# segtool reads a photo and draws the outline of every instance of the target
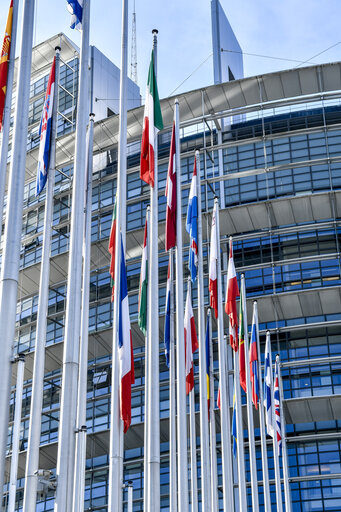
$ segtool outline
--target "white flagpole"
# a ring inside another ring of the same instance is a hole
[[[90,14],[90,0],[84,0],[83,5],[82,28],[82,37],[80,59],[79,92],[77,110],[74,175],[72,191],[72,201],[68,274],[63,362],[63,370],[58,445],[58,453],[56,474],[58,483],[56,493],[55,512],[71,512],[73,500],[74,458],[75,448],[79,358],[81,316],[82,258],[82,250],[84,226],[84,207],[86,172],[86,133],[89,114],[89,36]]]
[[[37,317],[33,375],[32,382],[32,396],[31,400],[26,467],[26,472],[23,507],[24,512],[35,510],[36,504],[38,478],[36,473],[39,468],[39,453],[41,430],[41,419],[43,400],[46,337],[48,306],[50,266],[51,239],[54,196],[55,171],[58,103],[60,55],[60,47],[56,47],[54,99],[52,117],[50,158],[46,188],[46,194],[44,218],[44,228],[39,290],[39,299]]]
[[[175,127],[176,149],[176,184],[177,198],[176,221],[177,245],[175,250],[176,258],[176,332],[177,348],[176,352],[177,362],[177,419],[178,465],[178,508],[179,512],[188,512],[188,473],[187,450],[187,429],[185,367],[184,332],[184,318],[183,313],[184,309],[183,294],[183,256],[181,206],[181,177],[179,133],[179,107],[178,100],[175,100]]]
[[[22,399],[23,393],[24,369],[25,363],[25,359],[24,355],[19,355],[17,361],[17,372],[16,387],[15,404],[13,430],[12,449],[10,474],[9,493],[9,498],[7,512],[15,512],[16,491],[17,483],[17,476],[19,452],[20,435],[21,425]]]
[[[209,448],[208,413],[207,398],[206,367],[205,325],[204,314],[204,291],[203,268],[202,226],[201,198],[200,159],[199,151],[196,151],[195,155],[197,170],[197,186],[198,208],[198,305],[199,359],[199,385],[200,407],[200,443],[201,465],[201,471],[202,475],[201,480],[202,506],[203,512],[211,512],[210,491],[210,471]]]
[[[86,439],[87,435],[86,420],[87,394],[88,358],[89,308],[90,282],[91,250],[92,187],[93,157],[93,136],[94,114],[90,113],[88,136],[87,182],[85,209],[83,249],[83,268],[82,301],[81,336],[79,366],[79,378],[78,387],[76,440],[75,459],[73,512],[84,512],[85,471],[86,451]]]
[[[209,308],[207,314],[209,318],[209,329],[210,359],[210,418],[209,422],[210,426],[210,448],[211,482],[211,494],[210,498],[212,512],[218,512],[218,487],[217,464],[216,435],[215,412],[214,402],[215,398],[214,389],[213,364],[213,349],[212,330],[211,311]]]
[[[5,102],[3,115],[2,126],[1,153],[0,151],[0,206],[1,224],[3,213],[6,178],[9,139],[10,127],[11,109],[13,86],[14,71],[16,47],[18,14],[19,0],[13,0],[11,46],[8,64],[7,81]]]
[[[122,508],[123,484],[123,423],[120,417],[120,393],[119,370],[118,337],[120,289],[121,245],[121,230],[124,249],[126,240],[126,189],[127,171],[126,152],[127,130],[127,111],[126,100],[127,88],[128,14],[128,0],[122,0],[122,32],[121,55],[120,95],[119,138],[117,184],[115,256],[115,283],[113,325],[113,349],[112,372],[111,409],[110,447],[109,464],[109,487],[108,512],[121,512]]]
[[[170,278],[171,288],[170,295],[171,299],[170,318],[170,359],[169,364],[170,386],[169,394],[170,406],[170,446],[169,450],[170,466],[170,512],[177,512],[177,479],[176,456],[176,396],[175,373],[175,354],[174,331],[174,278],[173,259],[174,249],[170,248]]]
[[[266,335],[269,342],[270,352],[270,362],[271,368],[270,372],[271,390],[272,417],[272,422],[274,434],[273,437],[273,452],[274,462],[275,478],[276,494],[277,512],[283,512],[282,497],[281,484],[278,446],[276,436],[276,426],[274,404],[274,389],[272,363],[272,358],[270,333],[268,330]]]
[[[262,462],[263,482],[264,504],[264,508],[265,512],[271,512],[271,508],[270,487],[269,483],[268,460],[265,426],[264,412],[264,408],[263,404],[264,402],[263,389],[262,379],[261,360],[261,356],[259,335],[259,331],[258,310],[257,301],[254,301],[253,305],[254,309],[254,314],[256,322],[257,351],[258,361],[258,368],[259,390],[259,414],[260,424],[261,442]]]
[[[252,395],[250,375],[249,356],[248,326],[247,318],[246,300],[245,277],[243,273],[241,276],[241,283],[243,304],[244,334],[245,364],[246,376],[247,398],[248,435],[249,446],[250,466],[252,498],[252,504],[253,512],[258,512],[259,508],[258,489],[257,475],[256,456],[255,441],[254,426],[252,404]]]
[[[150,392],[150,398],[148,410],[149,432],[148,448],[149,482],[148,496],[149,502],[149,509],[157,512],[160,508],[160,413],[159,388],[159,314],[158,264],[158,144],[157,135],[154,136],[154,186],[150,190],[151,206],[149,275],[148,299],[149,309],[148,313],[149,321],[149,352],[148,352],[150,368],[149,380]],[[154,28],[153,33],[153,44],[154,56],[155,76],[157,76],[157,35],[158,31]]]
[[[283,386],[281,374],[280,357],[278,353],[276,356],[276,360],[278,367],[279,392],[280,396],[280,408],[281,422],[282,444],[282,449],[283,471],[284,488],[285,500],[285,512],[292,512],[291,496],[289,480],[289,474],[288,459],[286,439],[286,424],[284,415],[283,404],[283,399],[284,395],[283,390]],[[275,434],[276,436],[276,429]]]
[[[234,351],[233,350],[234,362],[234,375],[236,399],[236,419],[237,441],[237,457],[238,479],[239,510],[247,510],[246,478],[245,477],[245,462],[244,439],[244,433],[242,415],[241,395],[241,391],[239,369],[239,353]]]
[[[149,363],[148,350],[149,315],[147,313],[147,334],[145,337],[145,381],[144,424],[144,495],[144,510],[149,510],[148,497],[148,492],[147,492],[149,484],[148,482],[149,474],[148,460],[149,418],[147,412],[150,399],[149,378],[150,367]],[[147,250],[148,258],[147,262],[149,262],[150,256],[150,243],[149,239],[150,231],[150,207],[148,204],[146,213],[147,227]],[[148,309],[148,292],[147,294],[147,311]],[[148,288],[149,286],[149,275],[148,276]],[[149,269],[146,271],[149,273]]]
[[[5,466],[5,459],[8,429],[11,370],[12,349],[15,330],[20,253],[24,185],[25,181],[25,170],[27,146],[27,134],[30,84],[35,0],[27,0],[24,5],[21,45],[15,116],[11,163],[10,167],[7,212],[5,226],[0,283],[0,331],[1,347],[0,370],[1,379],[0,386],[0,489],[3,489]]]
[[[233,511],[234,501],[233,474],[232,466],[231,445],[231,430],[229,400],[229,389],[226,371],[226,342],[224,338],[223,312],[221,270],[220,239],[219,212],[219,202],[217,197],[214,201],[214,206],[216,210],[216,220],[217,240],[218,244],[217,251],[217,284],[218,306],[218,336],[219,368],[220,396],[221,407],[220,411],[221,415],[221,440],[222,462],[223,484],[223,496],[224,512]]]

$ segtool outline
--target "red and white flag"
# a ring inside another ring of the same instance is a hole
[[[216,210],[217,206],[216,203],[213,210],[212,219],[211,229],[210,252],[209,275],[209,289],[210,303],[210,307],[214,309],[216,320],[218,317],[218,303],[217,280],[217,265],[218,245],[216,223]]]
[[[230,237],[229,246],[229,261],[228,268],[227,285],[226,296],[225,311],[229,317],[229,324],[230,344],[234,351],[238,352],[238,317],[237,312],[236,299],[239,295],[239,291],[236,273],[233,256],[233,244],[232,237]]]
[[[185,356],[186,384],[186,394],[188,395],[194,387],[194,375],[193,358],[193,354],[198,348],[198,343],[193,312],[192,306],[191,295],[191,288],[190,283],[188,283],[187,296],[186,301],[184,323]]]
[[[170,152],[166,189],[165,194],[167,198],[166,225],[165,240],[165,247],[167,251],[176,246],[176,198],[176,166],[175,162],[176,156],[175,124],[173,121],[172,135],[171,139]]]

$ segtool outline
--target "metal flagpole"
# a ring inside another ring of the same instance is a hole
[[[214,389],[213,364],[213,347],[212,332],[211,311],[209,308],[207,313],[209,320],[209,333],[210,355],[210,422],[210,448],[211,482],[211,494],[210,498],[212,512],[218,512],[218,487],[217,464],[216,435],[215,413],[214,402],[215,398]]]
[[[35,510],[36,504],[38,479],[37,472],[39,468],[39,453],[41,430],[41,419],[43,400],[46,337],[48,306],[50,266],[51,238],[53,213],[56,154],[57,121],[60,57],[60,47],[56,47],[54,99],[53,106],[51,133],[51,144],[50,157],[46,190],[42,255],[40,275],[39,299],[37,315],[36,334],[33,375],[32,380],[32,396],[31,400],[26,468],[23,511],[28,512]]]
[[[12,348],[15,330],[20,252],[22,222],[23,200],[27,143],[27,135],[31,66],[35,0],[27,0],[24,5],[21,45],[14,128],[12,147],[12,155],[10,168],[7,211],[5,226],[0,285],[0,329],[1,347],[0,370],[0,459],[0,489],[3,489],[5,466],[5,459],[8,430]]]
[[[283,390],[283,386],[281,374],[280,357],[278,353],[276,356],[276,360],[278,367],[279,392],[280,394],[280,408],[281,422],[282,444],[282,449],[283,471],[284,488],[285,500],[285,512],[292,512],[291,496],[289,480],[289,474],[288,459],[286,439],[286,424],[284,415],[283,404],[283,399],[284,395]],[[275,430],[275,436],[276,434],[276,428]]]
[[[149,420],[147,410],[150,398],[149,380],[150,364],[149,366],[148,347],[149,317],[147,313],[147,334],[145,337],[145,388],[144,421],[144,510],[149,510],[148,497],[148,483],[149,473],[148,456]],[[149,229],[150,223],[150,207],[148,204],[146,213],[147,227],[147,246],[148,262],[150,258],[150,244],[149,237],[150,233]],[[147,309],[148,307],[148,297],[147,299]]]
[[[252,404],[252,395],[250,375],[249,356],[248,327],[247,319],[246,300],[245,277],[242,273],[241,278],[242,296],[243,304],[244,336],[245,362],[246,383],[247,393],[247,406],[248,428],[249,455],[250,459],[251,491],[252,489],[252,506],[253,512],[258,512],[259,508],[258,489],[257,475],[256,456],[255,441],[254,426]]]
[[[91,112],[89,121],[88,136],[87,179],[84,226],[83,251],[83,270],[82,293],[81,341],[80,345],[79,370],[76,433],[75,464],[73,502],[73,512],[84,512],[85,471],[86,451],[86,439],[87,435],[86,422],[87,394],[88,358],[89,307],[90,283],[91,249],[92,188],[93,158],[93,136],[94,114]]]
[[[133,483],[131,480],[124,486],[127,487],[127,512],[133,512]]]
[[[11,43],[9,59],[8,64],[7,81],[5,102],[3,115],[0,160],[0,209],[1,221],[3,214],[6,177],[10,127],[11,109],[13,87],[15,59],[17,32],[18,11],[19,5],[19,0],[13,0],[12,22]]]
[[[175,353],[174,330],[174,274],[173,261],[174,249],[170,248],[170,278],[171,288],[170,295],[171,299],[170,318],[170,360],[169,364],[170,384],[170,392],[169,390],[170,398],[170,446],[169,450],[170,464],[170,512],[177,512],[177,478],[176,455],[176,396],[175,373]]]
[[[271,392],[272,414],[272,422],[274,434],[273,437],[273,452],[274,462],[275,476],[276,494],[277,512],[283,512],[282,500],[281,481],[280,475],[279,454],[278,445],[276,437],[276,422],[275,418],[274,397],[274,388],[273,377],[272,360],[270,361],[271,367],[270,375],[271,387]],[[269,340],[270,352],[270,359],[272,354],[271,349],[270,331],[267,331],[267,340]]]
[[[244,433],[242,416],[241,393],[239,370],[239,356],[238,352],[233,351],[234,359],[234,378],[236,385],[235,384],[236,402],[236,418],[237,440],[237,456],[238,478],[239,507],[241,511],[247,510],[246,478],[245,477],[245,462],[244,439]]]
[[[120,286],[121,246],[121,231],[124,249],[126,241],[126,187],[127,171],[126,152],[127,130],[127,103],[126,99],[127,89],[127,66],[128,36],[128,0],[122,0],[122,32],[121,55],[120,94],[119,138],[117,184],[116,219],[115,260],[115,290],[118,292],[114,294],[113,336],[112,376],[111,407],[110,448],[109,473],[109,489],[108,512],[121,512],[122,508],[123,464],[123,423],[120,417],[120,393],[119,370],[118,337],[119,314],[120,300],[119,294]]]
[[[149,308],[148,312],[149,322],[149,345],[150,371],[149,375],[150,397],[148,410],[149,432],[148,448],[149,480],[148,498],[149,500],[149,510],[157,511],[160,510],[160,415],[159,386],[159,317],[158,313],[159,309],[158,268],[158,157],[157,134],[154,139],[154,186],[150,190],[151,207],[150,240],[149,278],[148,299]],[[157,76],[157,35],[158,31],[154,28],[153,33],[153,44],[154,56],[155,76]]]
[[[176,220],[177,245],[175,250],[176,258],[176,332],[177,348],[176,352],[177,362],[177,421],[178,463],[178,508],[179,512],[188,512],[188,479],[187,446],[187,424],[186,405],[185,362],[184,339],[184,325],[183,276],[183,257],[182,234],[181,203],[181,177],[179,133],[179,107],[178,100],[175,100],[175,121],[176,155],[176,195],[177,199]]]
[[[222,291],[221,270],[220,239],[219,214],[219,202],[217,197],[214,201],[214,207],[216,211],[216,225],[218,246],[217,251],[217,285],[218,307],[218,341],[219,363],[220,398],[221,406],[221,442],[222,462],[223,484],[223,496],[224,512],[233,511],[234,501],[233,474],[232,468],[231,445],[231,431],[228,382],[226,372],[226,342],[224,338],[223,313]]]
[[[201,195],[200,164],[200,158],[199,151],[196,151],[195,155],[197,170],[197,185],[198,207],[198,301],[198,316],[199,338],[199,385],[200,407],[200,442],[201,464],[201,470],[202,476],[201,480],[202,508],[203,512],[211,512],[210,493],[210,471],[209,448],[208,416],[206,370],[205,324],[204,315],[204,291],[203,268],[202,228]]]
[[[57,474],[57,485],[55,505],[55,512],[71,512],[73,500],[74,458],[75,448],[79,357],[81,313],[82,259],[82,251],[84,224],[84,209],[86,166],[86,132],[89,114],[89,40],[90,0],[84,0],[83,5],[82,28],[82,36],[80,60],[79,92],[77,110],[75,151],[75,157],[72,192],[72,202],[68,272],[63,363],[63,370],[58,445]]]
[[[258,361],[258,368],[259,390],[259,413],[260,425],[261,441],[262,463],[263,482],[264,504],[264,508],[265,512],[271,512],[271,508],[270,487],[269,483],[268,460],[265,426],[264,409],[263,402],[264,404],[263,389],[262,379],[261,362],[261,356],[259,335],[259,331],[258,310],[257,301],[254,301],[254,312],[256,324],[257,351]]]
[[[14,512],[15,510],[16,493],[19,450],[20,437],[21,421],[22,404],[23,388],[24,374],[25,358],[23,354],[19,354],[17,361],[17,368],[16,391],[15,400],[14,421],[13,426],[12,449],[9,490],[9,498],[7,512]]]

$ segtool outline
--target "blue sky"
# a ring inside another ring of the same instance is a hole
[[[341,0],[284,0],[277,2],[266,0],[220,0],[223,6],[236,35],[244,52],[304,61],[333,45],[337,45],[318,57],[312,59],[311,63],[321,63],[341,60],[341,33],[340,29],[341,11]],[[157,0],[136,0],[137,30],[138,80],[143,97],[144,94],[152,40],[151,30],[156,27],[159,31],[158,56],[158,83],[161,98],[170,95],[189,75],[194,74],[177,90],[180,92],[211,84],[213,80],[212,63],[211,21],[210,16],[210,0],[173,0],[169,2]],[[91,44],[95,45],[119,66],[120,60],[121,0],[91,0]],[[68,28],[70,16],[66,9],[66,0],[37,0],[37,14],[34,41],[38,43],[62,31],[79,44],[80,34]],[[294,67],[296,63],[244,55],[244,73],[248,76]],[[3,33],[9,0],[0,0],[0,29]],[[132,0],[129,7],[129,25],[131,24]],[[206,59],[208,60],[194,73],[192,72]],[[129,46],[132,32],[129,27]],[[20,0],[20,11],[24,1]]]

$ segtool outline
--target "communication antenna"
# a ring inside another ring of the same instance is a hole
[[[132,21],[132,34],[131,55],[131,66],[130,77],[137,85],[137,54],[136,33],[136,15],[135,4],[135,0],[134,1],[134,7]]]

